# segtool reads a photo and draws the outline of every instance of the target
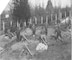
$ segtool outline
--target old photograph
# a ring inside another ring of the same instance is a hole
[[[0,60],[71,60],[71,35],[72,37],[71,31],[72,9],[72,5],[71,0],[3,0],[1,1],[0,2],[0,32]]]

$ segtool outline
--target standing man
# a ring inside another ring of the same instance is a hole
[[[17,42],[21,41],[20,29],[18,28],[17,27],[16,34],[17,38]]]
[[[61,30],[59,26],[57,26],[55,32],[56,36],[56,40],[60,38],[59,37],[62,39]],[[61,41],[62,41],[63,40],[61,40]]]
[[[32,26],[33,34],[35,34],[35,32],[36,28],[34,27],[36,27],[34,23]]]

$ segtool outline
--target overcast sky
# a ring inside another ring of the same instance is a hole
[[[57,6],[61,5],[62,8],[68,6],[70,7],[71,5],[71,0],[51,0],[53,5],[53,6]],[[45,8],[46,7],[48,0],[29,0],[30,5],[33,7],[35,7],[37,4],[37,6],[41,5],[41,7],[43,3]]]
[[[69,6],[70,8],[71,4],[71,0],[51,0],[54,7],[55,6],[60,6],[60,4],[62,8],[63,7]],[[38,5],[43,6],[44,4],[44,9],[47,5],[48,0],[29,0],[29,3],[31,7],[40,6]],[[12,0],[0,0],[0,10],[4,9],[5,6],[6,8],[6,4],[7,5],[9,1],[10,1]],[[4,10],[9,10],[9,6],[7,6],[8,7]],[[10,2],[10,3],[11,3],[12,2]]]
[[[62,9],[63,8],[67,6],[70,7],[71,5],[71,0],[51,0],[51,1],[53,5],[53,6],[57,6],[57,7],[61,5]],[[38,5],[43,6],[44,4],[44,8],[46,8],[48,0],[28,0],[30,5],[30,6],[34,8],[36,6],[40,6]],[[6,0],[6,1],[7,1],[8,0]],[[10,0],[10,1],[11,1],[12,0]],[[8,9],[8,8],[7,7],[7,9]]]

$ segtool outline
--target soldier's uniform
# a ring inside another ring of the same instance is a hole
[[[17,38],[17,42],[21,41],[21,38],[20,31],[21,30],[17,29],[16,34]]]
[[[58,37],[62,38],[61,31],[59,28],[59,26],[55,31],[56,35],[56,39],[60,38]]]

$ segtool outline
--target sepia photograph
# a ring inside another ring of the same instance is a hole
[[[72,38],[71,40],[72,35],[71,28],[72,20],[71,22],[72,18],[72,0],[0,0],[0,60],[71,60],[71,42]]]

